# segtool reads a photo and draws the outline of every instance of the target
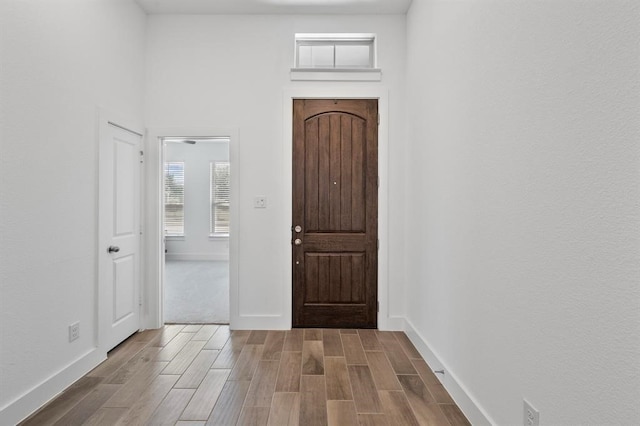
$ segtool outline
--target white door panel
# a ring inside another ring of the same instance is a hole
[[[135,295],[136,277],[135,256],[129,255],[118,258],[113,261],[113,267],[114,278],[112,283],[113,289],[113,303],[112,326],[114,326],[125,320],[129,319],[136,311]]]
[[[115,236],[119,238],[132,236],[136,231],[136,191],[134,183],[137,182],[139,173],[138,166],[139,162],[138,159],[139,147],[130,143],[134,141],[123,140],[115,136],[114,141],[114,161],[115,177],[114,187],[115,191],[114,198]]]
[[[140,328],[140,156],[141,136],[109,123],[101,140],[100,155],[100,278],[100,296],[106,303],[102,305],[106,311],[101,321],[107,322],[101,329],[106,334],[104,338],[106,349],[111,349]]]

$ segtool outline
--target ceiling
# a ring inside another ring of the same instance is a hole
[[[412,0],[134,0],[144,9],[147,14],[406,14]]]

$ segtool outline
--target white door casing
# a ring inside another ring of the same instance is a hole
[[[119,124],[101,121],[99,157],[99,256],[98,264],[99,272],[99,345],[108,351],[109,350],[140,329],[141,279],[141,226],[140,222],[141,194],[141,151],[142,135]]]
[[[217,127],[182,127],[178,128],[150,128],[146,136],[145,155],[145,200],[144,223],[145,233],[143,243],[145,254],[143,265],[143,275],[145,279],[142,328],[158,328],[163,326],[164,249],[163,220],[164,203],[163,194],[163,166],[164,162],[162,145],[165,138],[186,137],[194,139],[213,136],[229,138],[229,161],[231,165],[230,213],[231,217],[231,230],[229,238],[229,261],[230,273],[229,277],[230,297],[230,324],[233,329],[237,321],[239,308],[238,304],[239,282],[239,258],[238,254],[239,236],[239,203],[240,195],[239,178],[240,174],[239,153],[239,132],[237,128]]]
[[[378,299],[379,303],[378,322],[378,330],[404,330],[404,318],[390,314],[390,290],[388,278],[389,256],[389,220],[387,207],[389,202],[389,91],[383,86],[364,86],[360,87],[331,85],[289,87],[283,91],[283,116],[284,154],[283,163],[284,167],[283,198],[286,212],[292,212],[292,158],[293,142],[292,138],[293,118],[293,99],[326,99],[345,98],[378,99],[379,122],[378,133],[378,170],[379,176],[378,199],[378,237],[379,241],[378,260]],[[292,270],[290,262],[292,248],[290,227],[292,223],[291,213],[282,216],[280,239],[280,244],[285,250],[283,275],[285,283],[283,297],[284,302],[282,328],[290,328],[292,321],[291,315],[292,297],[291,285],[292,279]],[[248,328],[256,327],[252,323]]]

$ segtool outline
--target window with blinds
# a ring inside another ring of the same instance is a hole
[[[164,214],[165,236],[184,236],[184,162],[166,162],[164,165]]]
[[[210,235],[228,235],[229,231],[230,215],[230,162],[210,162]]]

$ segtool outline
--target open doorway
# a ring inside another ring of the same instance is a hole
[[[162,141],[163,183],[162,221],[163,225],[164,261],[163,315],[165,323],[229,323],[229,256],[231,177],[228,137],[163,137]]]

